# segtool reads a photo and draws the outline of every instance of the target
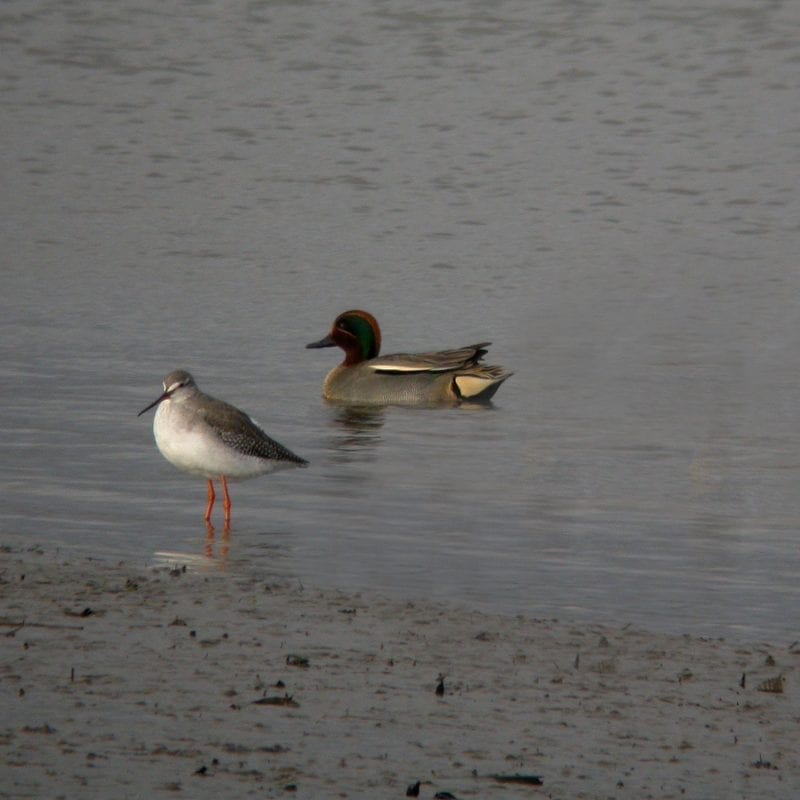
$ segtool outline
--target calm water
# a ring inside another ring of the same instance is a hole
[[[447,600],[496,611],[643,625],[660,630],[792,641],[798,638],[800,487],[800,272],[798,265],[800,158],[800,5],[793,2],[436,2],[201,2],[176,4],[7,0],[0,10],[2,304],[0,538],[139,563],[178,559],[208,569],[293,576],[300,581]],[[319,388],[336,354],[303,349],[346,307],[365,307],[382,321],[386,351],[456,346],[489,338],[491,360],[516,370],[489,409],[391,410],[363,416],[323,404]],[[154,449],[150,419],[135,414],[158,394],[162,375],[176,367],[190,368],[203,388],[248,410],[273,436],[310,460],[312,467],[233,486],[234,530],[229,542],[204,538],[204,482],[177,473]]]

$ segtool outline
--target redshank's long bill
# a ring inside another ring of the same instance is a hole
[[[164,457],[181,470],[205,477],[208,483],[208,498],[205,519],[209,524],[216,496],[213,483],[214,478],[220,480],[224,494],[225,528],[230,528],[231,504],[227,481],[243,480],[270,473],[280,469],[307,465],[307,461],[272,439],[246,414],[232,405],[203,393],[189,372],[175,369],[163,379],[163,394],[140,412],[139,416],[158,405],[154,419],[153,428],[156,444]]]

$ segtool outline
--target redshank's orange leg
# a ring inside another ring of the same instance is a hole
[[[208,501],[205,516],[205,521],[209,523],[215,500],[215,493],[212,480],[208,478]],[[227,490],[226,493],[227,496]]]
[[[222,474],[221,479],[224,495],[225,523],[228,528],[230,524],[231,512],[231,504],[226,477]]]

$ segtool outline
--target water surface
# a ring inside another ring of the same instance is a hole
[[[583,2],[401,3],[340,2],[70,3],[9,0],[0,14],[3,284],[0,330],[2,532],[5,538],[144,564],[180,558],[202,568],[282,574],[303,581],[441,599],[502,612],[643,625],[660,630],[792,641],[797,638],[800,449],[796,385],[800,356],[798,241],[800,7],[792,3]],[[490,408],[425,410],[391,408],[364,415],[323,404],[319,389],[335,353],[304,350],[347,307],[366,307],[382,321],[385,350],[432,349],[491,339],[490,360],[516,370]],[[179,474],[158,455],[141,409],[158,394],[163,374],[176,367],[191,369],[202,388],[251,412],[274,437],[311,461],[311,467],[233,486],[234,529],[229,541],[205,539],[203,482]]]

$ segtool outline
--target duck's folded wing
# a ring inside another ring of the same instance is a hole
[[[475,364],[486,354],[489,341],[457,349],[427,353],[409,354],[391,354],[374,358],[365,364],[372,370],[381,374],[404,374],[426,372],[446,372],[465,368]]]

